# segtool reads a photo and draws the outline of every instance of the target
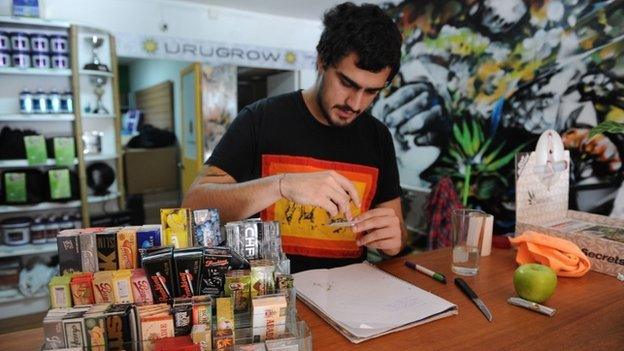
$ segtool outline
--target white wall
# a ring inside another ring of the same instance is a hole
[[[161,60],[144,60],[138,59],[129,64],[129,89],[130,93],[134,93],[138,91],[162,82],[168,80],[173,81],[174,107],[174,124],[175,132],[179,142],[181,137],[181,128],[179,124],[181,109],[180,71],[191,63],[184,62]]]
[[[94,26],[113,32],[148,34],[226,42],[234,42],[243,44],[314,51],[321,32],[321,22],[244,11],[181,1],[158,0],[41,0],[43,6],[42,17]],[[0,15],[9,15],[11,11],[11,0],[0,0]],[[162,19],[169,24],[168,32],[160,32],[159,25]]]

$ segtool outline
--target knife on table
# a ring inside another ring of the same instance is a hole
[[[454,281],[455,285],[468,297],[472,300],[479,309],[481,311],[488,321],[492,321],[493,317],[491,313],[484,303],[468,285],[462,278],[455,278]]]

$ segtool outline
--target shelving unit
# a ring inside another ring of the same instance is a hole
[[[68,77],[72,75],[72,71],[69,69],[51,69],[29,68],[4,67],[0,67],[0,74],[9,75],[26,75],[49,76],[68,76]]]
[[[75,120],[75,116],[72,114],[5,114],[0,116],[0,121],[5,122],[72,122]]]
[[[0,258],[9,257],[19,256],[24,255],[37,255],[42,254],[57,253],[57,243],[46,243],[44,244],[29,244],[17,246],[0,245]]]
[[[117,83],[116,55],[114,37],[107,32],[93,28],[52,21],[0,16],[0,29],[9,32],[17,31],[29,33],[61,34],[67,36],[70,48],[70,69],[49,69],[0,67],[0,125],[18,129],[31,129],[46,137],[63,136],[73,136],[76,143],[76,158],[69,168],[78,174],[79,199],[65,202],[45,202],[29,205],[5,205],[0,198],[0,220],[13,217],[57,215],[80,212],[84,226],[89,226],[90,216],[104,210],[109,211],[124,208],[123,172],[121,155],[119,95]],[[19,93],[24,86],[32,91],[41,88],[45,91],[73,91],[73,113],[55,114],[19,114]],[[47,292],[29,298],[17,292],[7,297],[0,292],[0,315],[5,318],[33,313],[45,310],[50,306]],[[102,162],[112,167],[116,175],[115,182],[108,188],[109,194],[97,197],[87,185],[86,167],[96,162]],[[41,245],[31,244],[16,246],[0,245],[0,258],[15,257],[50,257],[57,253],[56,243],[47,243]],[[111,72],[88,71],[82,68],[92,61],[92,49],[86,39],[95,35],[103,38],[104,44],[96,50],[100,60],[110,68]],[[56,167],[55,159],[48,159],[45,164],[31,165],[24,159],[14,160],[0,160],[0,176],[6,169],[45,169]],[[85,155],[81,135],[92,131],[102,131],[102,153]],[[104,114],[89,113],[97,99],[93,83],[94,77],[103,77],[107,81],[103,86],[102,102],[108,112]]]

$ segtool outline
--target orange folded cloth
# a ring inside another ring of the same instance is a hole
[[[531,231],[526,231],[522,235],[509,239],[512,244],[518,248],[516,258],[517,264],[534,263],[538,263],[549,266],[555,271],[558,276],[565,277],[580,277],[589,271],[591,265],[589,260],[576,244],[570,241],[563,239]]]

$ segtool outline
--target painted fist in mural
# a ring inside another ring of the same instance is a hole
[[[325,209],[333,218],[340,213],[344,214],[347,220],[351,220],[352,216],[349,203],[353,202],[357,208],[361,205],[359,196],[355,187],[351,181],[342,175],[335,171],[330,171],[326,171],[306,173],[289,173],[283,174],[279,181],[280,194],[287,199],[299,204],[317,206]]]
[[[352,231],[359,234],[357,241],[358,245],[381,250],[386,254],[393,256],[399,253],[402,247],[402,238],[401,223],[397,215],[392,208],[378,207],[365,212],[356,217],[353,221],[358,222],[352,227]]]

